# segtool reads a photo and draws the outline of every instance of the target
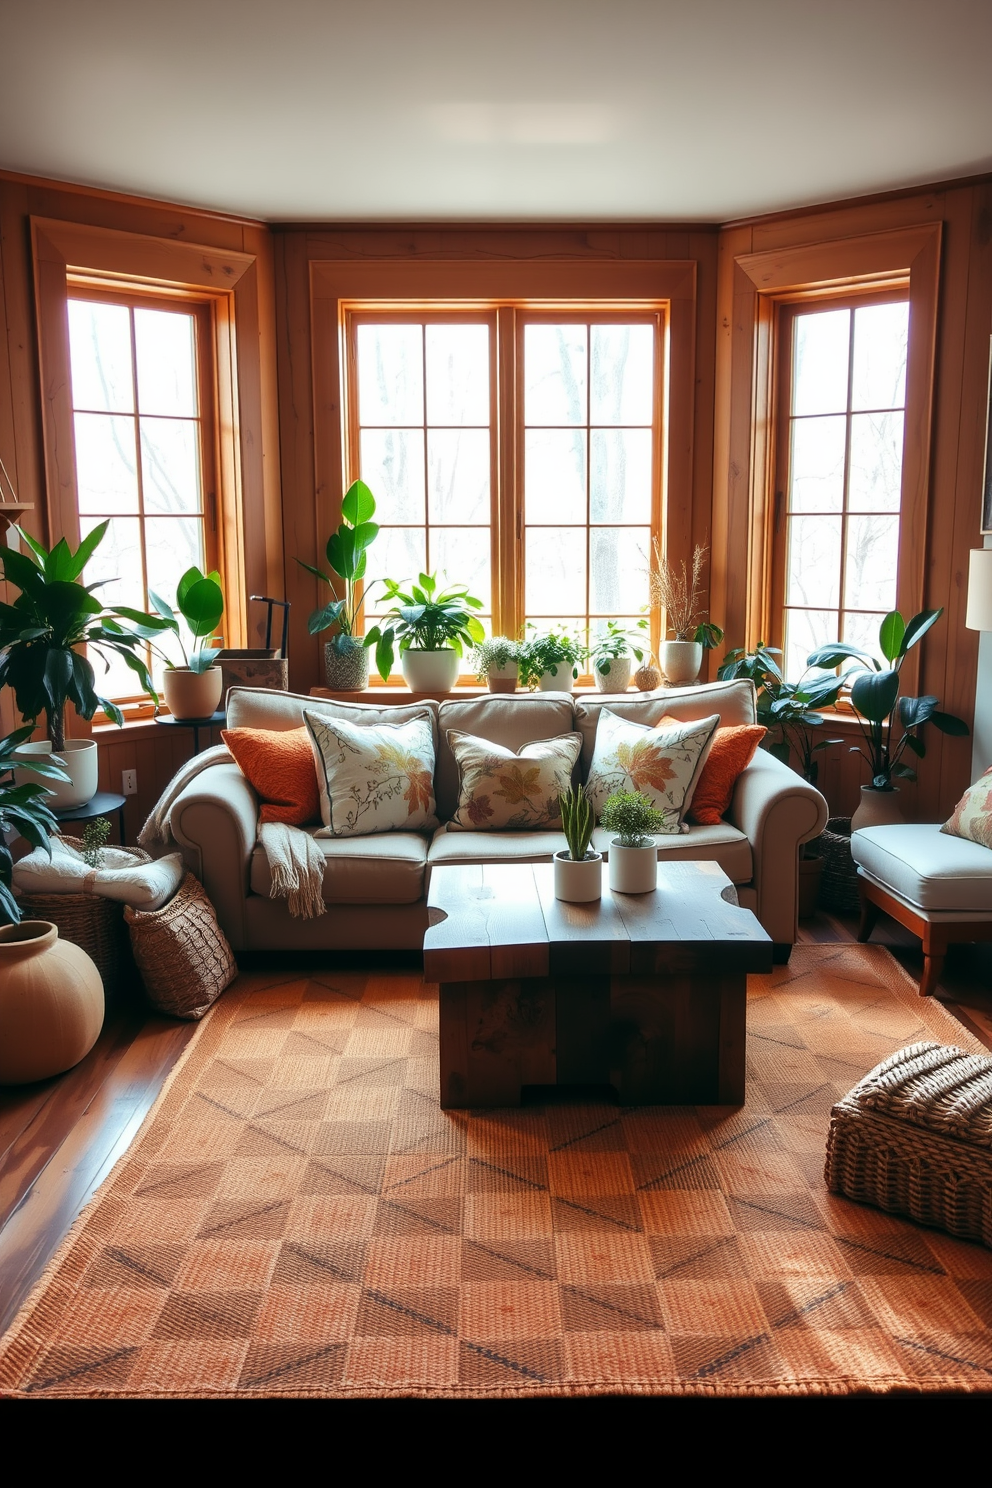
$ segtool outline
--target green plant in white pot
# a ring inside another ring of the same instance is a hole
[[[596,637],[589,649],[597,690],[605,692],[626,692],[630,682],[633,656],[640,664],[645,656],[646,644],[647,618],[636,621],[634,630],[629,630],[616,621],[607,621],[605,627]]]
[[[521,644],[519,661],[521,682],[533,689],[570,692],[579,675],[578,667],[587,655],[586,647],[575,637],[562,630],[552,630],[535,635]]]
[[[173,716],[180,720],[209,718],[219,707],[222,689],[222,670],[215,663],[220,648],[210,644],[224,611],[224,602],[219,575],[216,571],[205,576],[197,567],[191,567],[182,576],[177,587],[176,606],[179,617],[167,602],[150,590],[149,597],[170,632],[177,637],[184,660],[184,665],[177,665],[160,651],[164,664],[163,689],[167,705]],[[189,646],[184,640],[179,615],[184,622],[190,637]]]
[[[601,879],[602,855],[589,847],[596,822],[593,807],[585,788],[571,785],[568,790],[561,793],[558,800],[567,847],[554,855],[554,875],[555,897],[566,902],[587,902],[601,898]]]
[[[632,894],[650,892],[657,886],[657,847],[650,834],[659,832],[664,828],[665,815],[654,808],[646,796],[638,792],[616,791],[604,802],[600,815],[600,827],[615,834],[609,849],[609,887],[616,892]]]
[[[331,572],[339,579],[340,588],[329,574],[297,558],[299,565],[326,584],[334,597],[328,604],[311,613],[308,620],[309,634],[314,635],[336,626],[336,632],[324,645],[325,676],[328,687],[334,690],[357,691],[367,688],[369,667],[368,642],[360,635],[361,611],[373,584],[364,585],[360,595],[357,588],[365,578],[368,550],[378,534],[379,526],[372,520],[377,506],[371,491],[363,481],[355,480],[342,500],[340,527],[329,537],[325,551]]]
[[[482,601],[470,595],[464,586],[452,586],[440,591],[435,575],[420,573],[417,582],[406,589],[391,579],[384,580],[386,598],[394,602],[380,622],[369,631],[364,644],[375,645],[377,670],[384,682],[390,677],[398,649],[402,673],[413,692],[450,691],[457,679],[460,659],[466,649],[474,648],[484,640],[484,628],[474,612],[482,608]]]
[[[477,677],[481,680],[486,680],[490,693],[513,693],[516,689],[519,673],[519,656],[520,646],[518,642],[503,636],[496,636],[484,640],[476,647],[472,658]]]

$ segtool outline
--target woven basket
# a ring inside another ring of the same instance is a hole
[[[17,897],[24,918],[44,920],[56,925],[60,938],[76,945],[88,954],[95,964],[103,981],[105,996],[109,1003],[137,981],[137,972],[124,919],[124,904],[99,895],[71,893],[67,894],[24,894]],[[151,862],[149,854],[137,848],[114,848],[125,852],[137,862]],[[61,842],[81,853],[85,844],[79,839],[62,835]]]
[[[160,1012],[190,1020],[200,1019],[237,974],[237,966],[230,947],[218,923],[213,906],[197,879],[188,872],[174,898],[157,911],[124,910],[130,932],[131,946],[151,1004]]]
[[[818,901],[821,908],[838,913],[858,913],[860,909],[857,866],[853,860],[851,852],[851,817],[830,817],[823,833],[807,846],[811,856],[821,857],[823,864]]]

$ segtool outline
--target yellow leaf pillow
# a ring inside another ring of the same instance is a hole
[[[705,760],[707,749],[721,718],[718,714],[687,722],[669,721],[652,727],[630,722],[603,706],[599,715],[593,757],[589,770],[588,790],[598,819],[607,798],[616,791],[639,792],[648,798],[654,808],[664,814],[663,835],[687,830],[682,824]]]
[[[524,744],[517,753],[490,741],[455,730],[448,730],[446,736],[457,766],[459,778],[458,804],[448,830],[536,829],[560,827],[559,793],[567,789],[581,748],[581,737],[577,732]]]
[[[400,725],[357,725],[314,710],[303,710],[315,762],[322,824],[315,836],[359,836],[393,830],[426,830],[437,826],[433,786],[434,752],[432,724],[429,712]]]

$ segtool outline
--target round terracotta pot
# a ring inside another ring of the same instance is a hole
[[[91,1050],[100,1033],[104,1018],[104,990],[98,970],[89,956],[76,945],[59,939],[57,927],[47,921],[29,920],[0,928],[0,1084],[22,1084],[48,1078],[73,1067]]]
[[[631,675],[631,658],[611,658],[610,663],[610,670],[605,675],[599,671],[598,666],[593,668],[597,691],[611,693],[622,693],[628,689]]]
[[[851,820],[851,832],[866,828],[900,823],[904,820],[901,809],[899,790],[896,786],[886,790],[867,785],[862,785],[860,803]]]
[[[217,711],[221,699],[223,676],[220,666],[211,666],[201,673],[196,673],[185,667],[167,668],[163,675],[163,690],[167,706],[173,717],[179,720],[207,719]]]
[[[53,755],[51,741],[36,741],[20,746],[16,752],[16,757],[50,759],[61,766],[70,776],[70,783],[47,779],[30,771],[15,771],[16,785],[41,784],[54,795],[45,799],[45,803],[54,811],[66,810],[85,805],[98,791],[98,752],[96,740],[88,739],[72,739],[66,741],[60,754]]]
[[[657,885],[658,850],[654,843],[644,846],[624,846],[616,839],[612,839],[609,850],[609,884],[612,891],[627,894],[639,894],[653,891]]]
[[[412,647],[400,653],[401,672],[412,692],[448,692],[455,686],[458,675],[460,658],[452,648],[446,648],[435,651],[420,650]]]
[[[502,667],[489,669],[486,679],[489,692],[493,694],[506,694],[515,692],[517,687],[519,671],[518,662],[512,661],[507,663]]]
[[[583,860],[572,860],[567,849],[554,854],[554,892],[557,899],[569,902],[588,902],[600,899],[602,895],[602,854],[590,851]]]
[[[702,663],[703,648],[700,642],[675,640],[662,642],[659,648],[659,660],[666,679],[671,685],[690,685],[697,680]]]

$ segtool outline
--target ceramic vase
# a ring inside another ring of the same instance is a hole
[[[163,690],[167,706],[173,717],[180,721],[210,718],[219,709],[223,684],[223,674],[220,666],[211,666],[201,673],[194,672],[187,667],[167,668],[163,674]]]
[[[600,899],[602,894],[602,854],[590,851],[583,860],[572,860],[567,849],[554,854],[554,890],[556,898],[567,902],[588,902]]]
[[[611,843],[609,851],[609,885],[612,891],[627,894],[639,894],[653,891],[657,885],[658,853],[654,842],[644,846],[624,846],[615,838]]]
[[[519,669],[517,661],[511,661],[498,668],[491,668],[487,675],[487,685],[490,693],[499,694],[515,693],[518,681]]]
[[[49,759],[60,764],[70,777],[69,783],[46,779],[30,771],[15,771],[16,785],[41,784],[55,795],[45,798],[45,803],[54,811],[68,810],[84,805],[91,800],[98,790],[98,750],[96,741],[81,739],[66,740],[61,753],[53,755],[51,741],[35,741],[21,746],[16,752],[16,757]]]
[[[48,1078],[73,1067],[91,1050],[101,1032],[104,1016],[104,990],[98,970],[89,956],[76,945],[60,939],[54,923],[29,920],[0,928],[0,1084],[22,1084]]]
[[[599,671],[598,667],[594,667],[594,676],[598,691],[608,693],[621,693],[626,691],[629,686],[631,673],[631,662],[629,658],[612,658],[610,662],[610,670],[605,675]]]
[[[571,692],[574,684],[571,663],[561,662],[556,664],[556,669],[547,671],[541,674],[537,683],[538,690],[545,691]]]
[[[667,682],[672,685],[691,685],[697,680],[702,663],[703,649],[701,642],[675,640],[662,642],[659,648],[659,660]]]
[[[851,832],[871,827],[901,823],[904,819],[902,813],[898,787],[892,787],[887,790],[868,785],[862,785],[860,803],[851,819]]]
[[[447,648],[435,651],[420,650],[412,647],[401,652],[400,660],[402,673],[412,692],[450,692],[457,681],[460,657],[453,649]]]
[[[337,636],[335,640],[326,642],[324,648],[324,661],[326,685],[332,691],[363,691],[368,687],[369,671],[369,650],[360,638],[349,636]]]

